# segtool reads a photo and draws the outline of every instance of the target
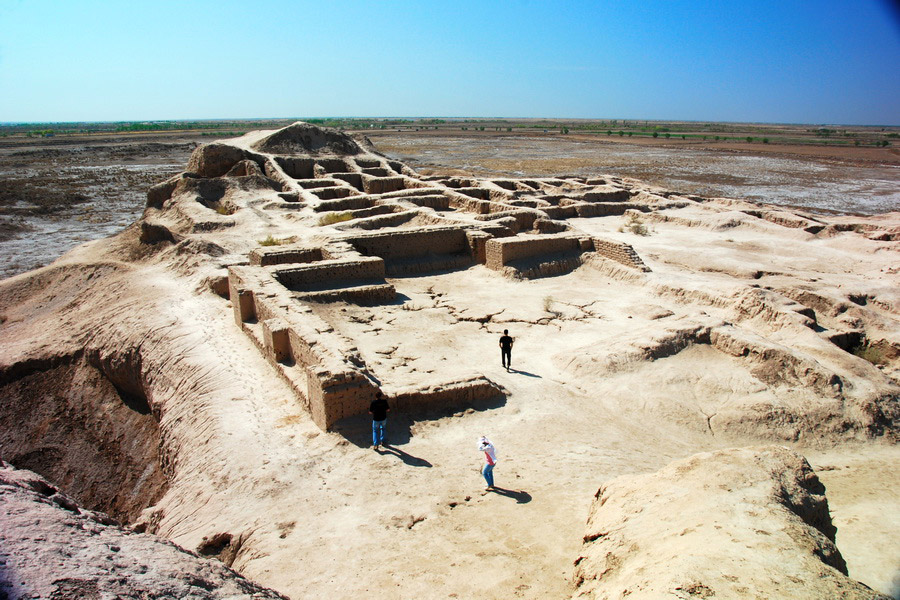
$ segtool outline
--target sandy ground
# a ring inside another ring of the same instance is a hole
[[[411,420],[400,415],[388,420],[389,447],[379,453],[371,450],[369,422],[363,417],[342,423],[336,433],[321,433],[292,399],[292,392],[265,374],[269,368],[231,322],[229,312],[193,300],[184,314],[229,353],[217,356],[221,370],[238,374],[228,394],[209,410],[228,439],[221,448],[241,449],[212,481],[192,485],[218,490],[202,507],[164,506],[168,514],[162,532],[190,549],[211,534],[245,523],[249,549],[235,565],[242,573],[295,597],[322,596],[349,598],[373,593],[386,598],[565,598],[571,593],[570,578],[591,500],[601,482],[621,474],[651,472],[673,460],[710,449],[766,442],[709,432],[705,417],[732,394],[745,395],[754,384],[735,360],[705,346],[604,377],[573,376],[566,368],[574,353],[611,344],[625,335],[640,338],[653,328],[661,307],[638,286],[612,282],[587,268],[565,277],[523,282],[503,280],[480,266],[462,273],[394,280],[410,308],[334,307],[343,318],[332,321],[356,341],[376,375],[393,381],[438,379],[481,372],[508,390],[503,405]],[[886,592],[897,572],[900,502],[895,465],[900,451],[889,444],[851,443],[824,449],[814,443],[792,445],[821,468],[842,549],[853,577]],[[498,445],[497,492],[484,492],[476,439],[487,434]],[[496,340],[504,327],[516,338],[512,373],[501,368]],[[695,416],[666,407],[671,403],[697,405]],[[486,325],[455,319],[495,315]],[[262,515],[246,526],[248,509]],[[689,318],[691,310],[664,318]],[[195,530],[189,523],[208,523]]]

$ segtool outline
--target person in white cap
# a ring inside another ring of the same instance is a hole
[[[493,469],[497,461],[496,450],[493,444],[485,436],[481,436],[478,445],[478,449],[484,453],[485,459],[485,463],[482,469],[482,474],[487,484],[487,490],[491,490],[494,489]]]

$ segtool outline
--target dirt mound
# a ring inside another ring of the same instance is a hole
[[[354,155],[362,152],[360,146],[348,136],[331,128],[322,128],[303,122],[297,122],[272,134],[253,144],[253,149],[266,153],[290,155],[303,154],[315,154],[326,153],[340,155]]]
[[[0,596],[14,600],[45,597],[51,600],[115,598],[130,599],[196,598],[205,600],[224,599],[285,599],[282,595],[248,581],[216,560],[202,558],[170,542],[149,534],[137,534],[119,527],[104,514],[82,509],[73,499],[58,490],[54,485],[30,471],[15,469],[0,460],[0,510],[5,516],[0,522]]]
[[[621,477],[603,485],[596,494],[586,529],[582,553],[576,562],[576,598],[615,598],[708,597],[742,599],[750,596],[804,599],[836,598],[889,600],[882,595],[847,577],[846,563],[834,543],[835,535],[824,487],[803,457],[785,448],[771,446],[760,449],[736,449],[698,455],[673,463],[654,474]]]

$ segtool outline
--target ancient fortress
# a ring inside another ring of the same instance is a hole
[[[213,283],[220,294],[232,298],[235,320],[295,390],[317,424],[326,430],[341,418],[365,412],[377,389],[360,356],[307,307],[307,303],[345,301],[370,305],[396,302],[395,288],[384,279],[463,269],[479,263],[506,277],[533,278],[563,274],[599,256],[640,272],[649,270],[629,244],[572,232],[565,220],[574,217],[601,217],[689,205],[691,200],[636,192],[620,180],[573,177],[514,179],[483,179],[452,177],[422,177],[402,163],[388,159],[344,136],[300,122],[243,146],[218,143],[201,147],[192,158],[187,172],[150,190],[149,207],[172,208],[198,232],[228,229],[235,224],[235,213],[253,211],[255,219],[285,221],[294,226],[301,238],[312,225],[316,234],[297,243],[279,244],[249,251],[246,264],[228,267],[227,277]],[[483,376],[474,380],[451,381],[390,396],[399,408],[429,404],[468,406],[471,402],[499,394],[499,388]],[[264,201],[245,200],[237,191],[270,192]],[[145,224],[145,239],[161,234]]]

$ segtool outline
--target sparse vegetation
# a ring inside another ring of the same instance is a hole
[[[262,240],[258,240],[258,243],[262,246],[274,246],[281,245],[288,242],[288,239],[283,239],[275,238],[270,235]]]
[[[643,222],[640,216],[633,212],[629,214],[628,221],[623,226],[619,228],[619,232],[629,231],[637,235],[646,236],[650,235],[650,231]]]
[[[887,358],[882,350],[876,346],[870,345],[866,340],[862,340],[858,345],[851,349],[851,353],[877,366],[887,364]]]
[[[329,212],[321,216],[319,220],[319,226],[325,226],[347,221],[353,219],[352,214],[348,211],[342,211],[340,212]]]

